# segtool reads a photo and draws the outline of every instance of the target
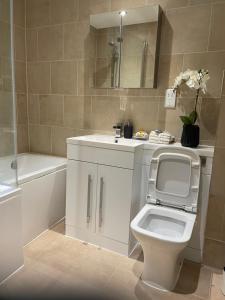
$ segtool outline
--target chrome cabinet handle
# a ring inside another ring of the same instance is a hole
[[[102,214],[103,200],[103,186],[104,182],[103,181],[103,177],[101,177],[100,180],[100,196],[99,211],[99,227],[103,226],[102,225],[103,218]]]
[[[87,200],[87,223],[90,223],[91,217],[91,199],[90,195],[91,196],[90,194],[91,190],[90,192],[91,186],[91,175],[88,175],[88,185]]]

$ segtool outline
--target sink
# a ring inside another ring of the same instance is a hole
[[[142,142],[137,140],[120,138],[115,139],[115,137],[114,136],[106,135],[86,135],[88,136],[84,136],[69,138],[67,139],[67,143],[74,144],[84,145],[96,147],[107,148],[116,150],[129,151],[134,152],[135,148],[140,146],[144,143]],[[117,140],[117,143],[114,141]]]

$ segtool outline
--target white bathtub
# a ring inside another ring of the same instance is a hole
[[[24,245],[28,243],[61,219],[65,216],[66,183],[66,164],[67,160],[63,158],[45,155],[33,154],[23,154],[18,156],[18,181],[22,194],[22,220],[23,242]]]

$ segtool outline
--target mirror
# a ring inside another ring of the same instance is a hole
[[[156,5],[127,10],[118,11],[107,13],[103,13],[90,16],[90,20],[91,30],[94,36],[96,47],[93,70],[93,87],[98,88],[156,88],[160,30],[160,18],[161,12],[160,7]]]

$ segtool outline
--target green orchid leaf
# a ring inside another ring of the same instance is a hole
[[[180,116],[180,118],[184,125],[191,125],[192,123],[192,121],[189,116]]]
[[[195,123],[198,117],[198,115],[196,111],[192,111],[189,116],[190,120],[191,120],[192,124],[196,124]]]

